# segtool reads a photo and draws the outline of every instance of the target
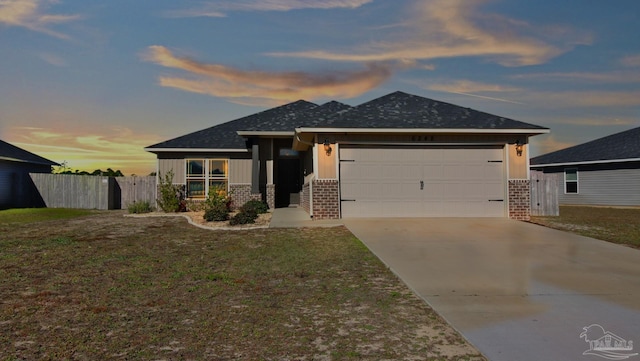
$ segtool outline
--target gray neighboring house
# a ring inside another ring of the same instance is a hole
[[[625,206],[640,206],[640,127],[638,127],[571,147],[535,157],[531,159],[531,169],[548,173],[560,174],[558,188],[559,203],[566,205]]]
[[[184,186],[189,199],[204,199],[212,185],[222,185],[230,192],[235,204],[240,205],[250,199],[262,199],[272,207],[286,207],[293,204],[303,207],[312,219],[327,219],[365,217],[506,217],[528,220],[530,213],[528,140],[530,136],[550,132],[546,128],[402,92],[395,92],[354,107],[334,101],[320,105],[301,100],[168,140],[144,149],[157,155],[159,175],[174,171],[174,183]]]
[[[28,173],[51,173],[51,166],[59,166],[59,164],[8,143],[0,140],[0,209],[30,207],[43,207],[44,203],[40,196],[31,179]]]

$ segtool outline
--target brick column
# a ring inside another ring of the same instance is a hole
[[[267,197],[266,195],[267,200],[267,204],[269,207],[269,209],[275,209],[275,185],[273,184],[267,184],[266,187]]]
[[[304,210],[308,213],[310,213],[310,183],[305,183],[303,186],[302,190],[300,193],[301,205]]]
[[[530,180],[508,180],[509,214],[509,218],[520,220],[530,220],[531,211],[530,196]]]
[[[340,216],[339,211],[340,206],[338,180],[313,180],[312,192],[313,190],[313,220],[330,219],[339,219]]]

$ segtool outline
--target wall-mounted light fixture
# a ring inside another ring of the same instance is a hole
[[[325,139],[323,144],[326,155],[329,156],[331,155],[332,149],[330,144],[328,140],[329,139]]]
[[[517,156],[520,157],[522,156],[523,152],[523,144],[521,144],[519,140],[515,140],[517,141],[513,144],[515,144],[515,148]]]

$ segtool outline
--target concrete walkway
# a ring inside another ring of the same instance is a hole
[[[640,361],[640,279],[640,250],[630,248],[522,222],[499,218],[471,219],[430,218],[426,219],[347,219],[344,224],[421,297],[492,361],[587,360],[605,360],[602,355],[584,354],[591,346],[580,336],[585,327],[595,324],[628,341],[633,341],[634,350],[613,352]],[[594,340],[604,335],[599,327],[593,327],[587,336]]]
[[[343,225],[342,220],[313,220],[303,208],[294,206],[292,206],[285,208],[277,208],[273,210],[272,216],[269,228],[288,228],[311,227],[333,227]]]

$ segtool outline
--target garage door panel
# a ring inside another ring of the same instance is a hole
[[[503,200],[505,192],[502,148],[373,148],[356,148],[340,147],[340,179],[342,199],[347,201],[342,202],[342,217],[456,217],[485,216],[500,217],[504,216],[505,208]]]

